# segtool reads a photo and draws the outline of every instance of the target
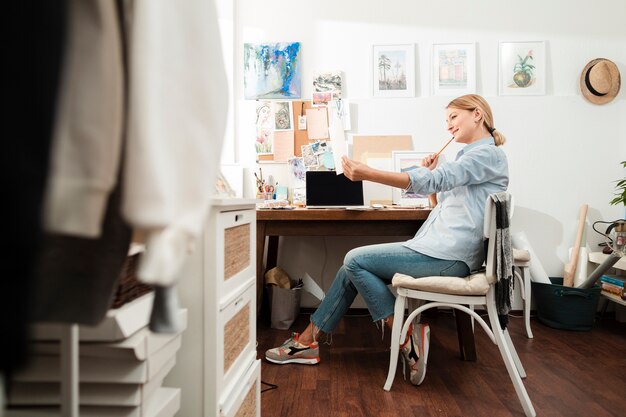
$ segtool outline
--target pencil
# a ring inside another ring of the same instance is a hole
[[[434,158],[438,157],[441,152],[454,140],[454,137],[452,137],[441,149],[440,151],[435,154]]]

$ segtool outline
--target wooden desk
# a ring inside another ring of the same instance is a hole
[[[261,306],[265,269],[269,270],[277,265],[279,236],[413,236],[421,226],[430,213],[430,209],[391,209],[369,210],[321,209],[299,209],[289,210],[257,209],[256,213],[257,229],[257,308]],[[459,338],[461,357],[466,360],[476,360],[473,335],[469,315],[457,312],[457,327],[459,331]],[[266,268],[263,264],[265,253],[265,240],[267,236],[268,244]]]

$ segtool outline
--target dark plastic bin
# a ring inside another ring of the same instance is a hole
[[[563,287],[563,278],[556,278],[550,277],[552,284],[547,284],[535,282],[531,282],[533,296],[539,321],[553,328],[560,329],[578,331],[588,331],[592,330],[597,308],[601,288],[596,284],[591,289],[586,289],[567,287]]]

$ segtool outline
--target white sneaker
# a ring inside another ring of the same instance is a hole
[[[419,357],[417,362],[415,372],[411,368],[410,380],[415,385],[420,385],[424,380],[426,373],[428,355],[429,351],[430,337],[430,326],[427,324],[419,324],[415,330],[415,334],[417,335],[418,355]]]
[[[430,328],[428,324],[418,324],[416,328],[411,325],[409,329],[410,337],[400,348],[403,360],[410,370],[410,380],[413,385],[420,385],[425,378],[430,339]]]

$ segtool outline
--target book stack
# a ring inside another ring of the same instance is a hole
[[[81,417],[101,416],[116,417],[173,417],[180,408],[180,388],[162,387],[163,380],[175,365],[177,352],[181,345],[182,334],[154,334],[147,328],[154,293],[148,293],[116,309],[110,310],[101,324],[95,327],[79,326],[79,404]],[[6,417],[30,416],[58,416],[61,402],[60,363],[60,326],[47,324],[35,326],[31,349],[33,353],[28,367],[13,376],[7,400],[9,406]],[[187,309],[180,309],[178,313],[180,322],[187,326]]]
[[[625,283],[626,285],[626,276],[621,276],[605,274],[600,279],[600,283],[602,292],[615,295],[619,297],[623,300],[626,300]]]

